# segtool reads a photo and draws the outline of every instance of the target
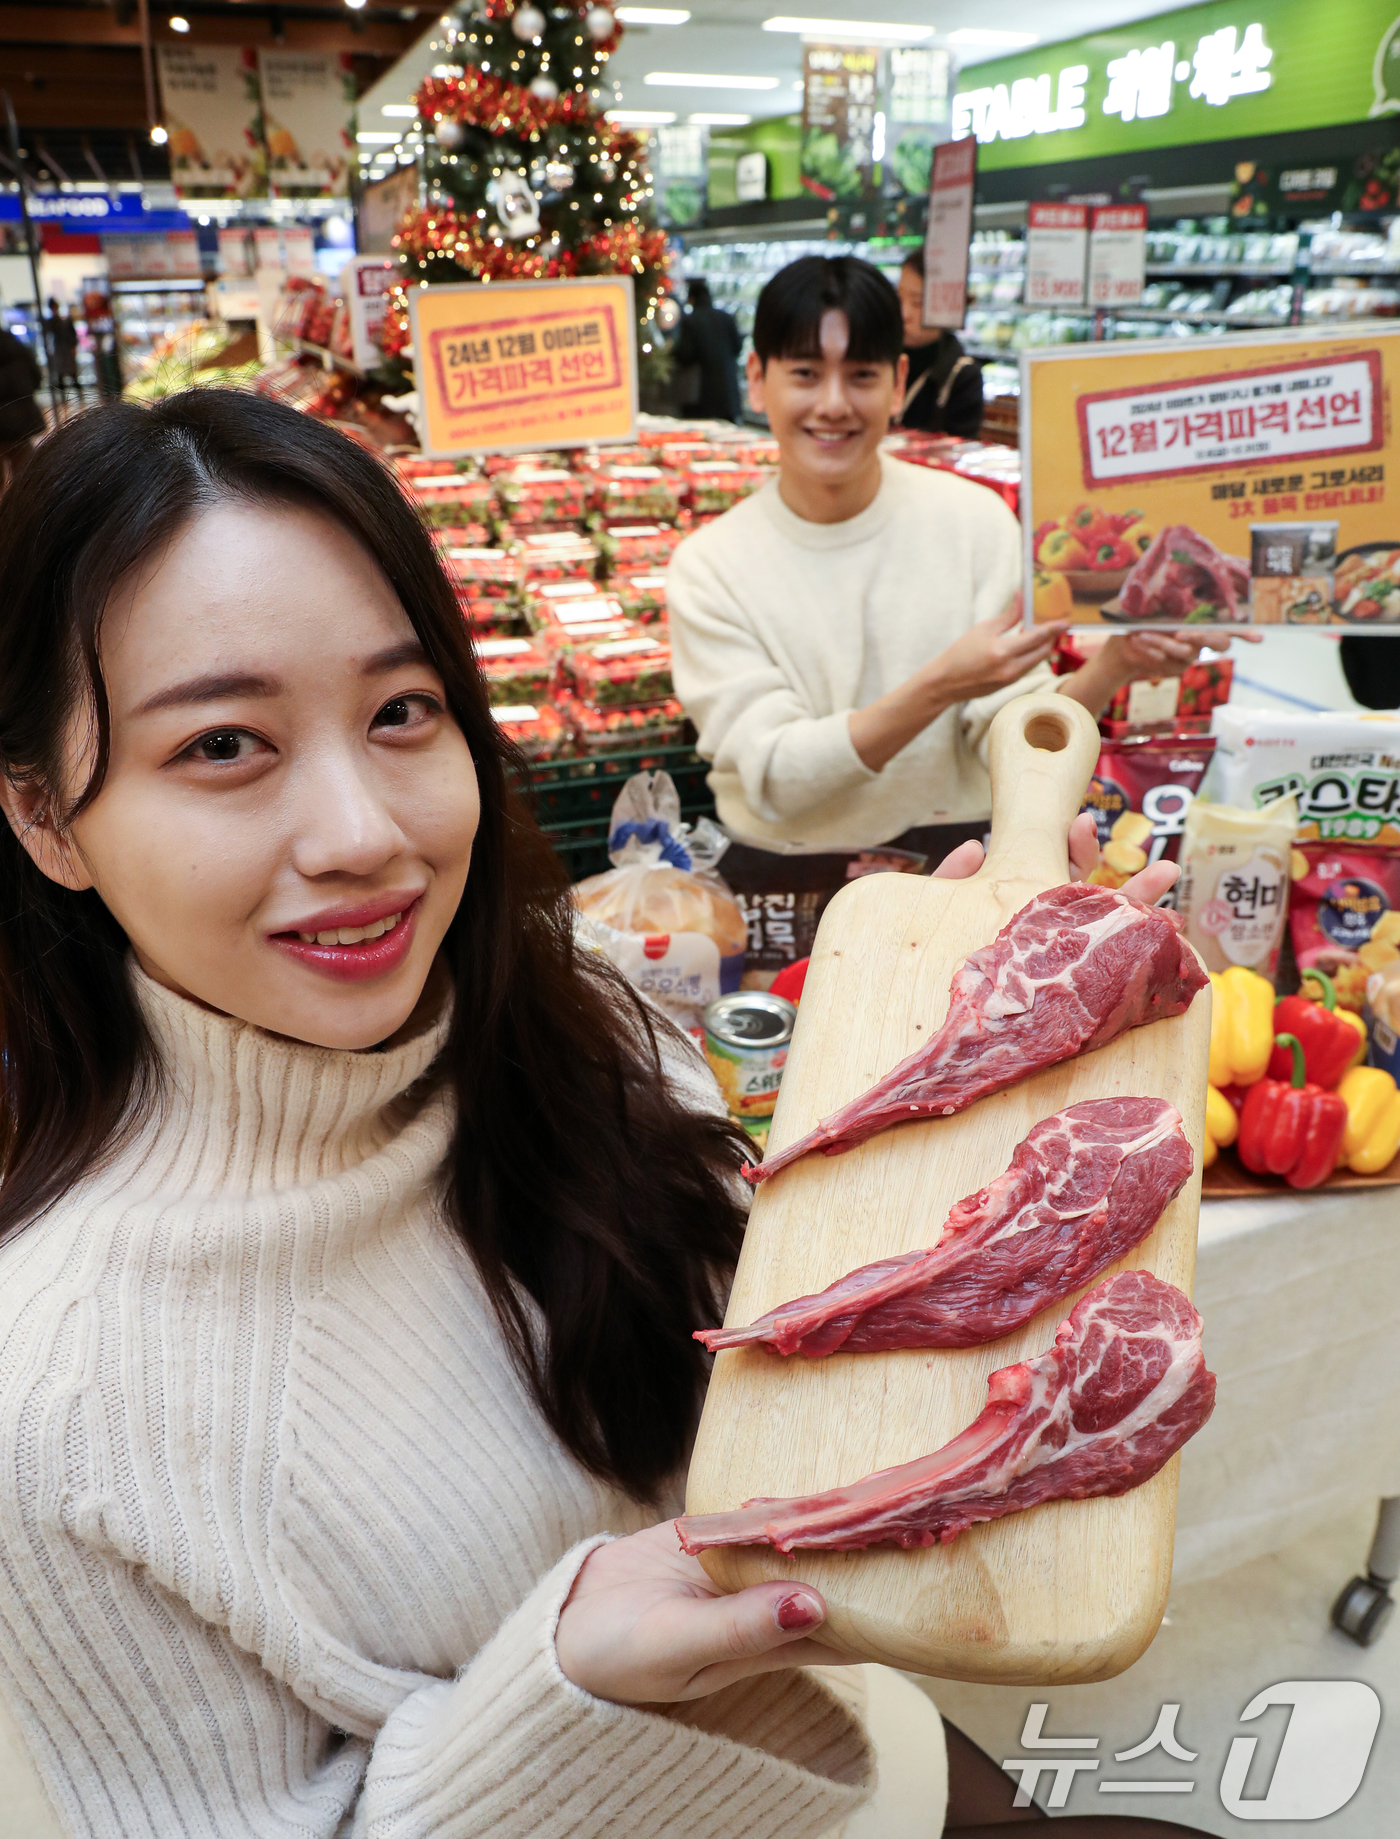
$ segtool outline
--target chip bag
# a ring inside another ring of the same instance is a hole
[[[1316,967],[1333,979],[1339,1005],[1360,1013],[1365,1007],[1367,983],[1372,974],[1400,962],[1400,854],[1306,842],[1294,849],[1290,930],[1300,973]]]
[[[703,817],[693,828],[681,819],[679,797],[668,773],[642,772],[628,779],[612,810],[608,852],[615,867],[574,886],[574,900],[587,922],[585,937],[679,1025],[701,1039],[705,1008],[720,995],[739,989],[748,934],[743,912],[715,867],[730,841],[718,825]]]
[[[1150,737],[1104,742],[1081,809],[1095,817],[1102,860],[1089,878],[1098,884],[1118,887],[1140,869],[1159,859],[1176,861],[1187,813],[1202,781],[1215,744],[1208,737],[1174,738]]]

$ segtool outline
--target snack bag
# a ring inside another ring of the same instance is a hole
[[[1329,842],[1394,849],[1400,846],[1400,714],[1346,712],[1283,712],[1232,705],[1214,709],[1211,728],[1218,745],[1209,785],[1210,795],[1237,807],[1258,808],[1285,794],[1296,795],[1299,813],[1298,842]]]
[[[1288,909],[1293,834],[1297,824],[1297,802],[1288,795],[1257,811],[1209,803],[1198,797],[1187,811],[1180,849],[1182,873],[1177,892],[1185,933],[1211,971],[1222,971],[1241,964],[1273,979]]]
[[[1291,935],[1300,971],[1317,968],[1333,979],[1339,1005],[1360,1012],[1364,1009],[1369,976],[1400,962],[1400,854],[1311,843],[1293,850]]]
[[[1215,745],[1209,738],[1165,739],[1154,737],[1105,741],[1082,808],[1095,816],[1101,855],[1100,865],[1089,878],[1100,885],[1118,887],[1140,869],[1159,859],[1177,860],[1187,812],[1200,786]]]
[[[708,817],[693,827],[681,821],[679,797],[668,773],[641,772],[627,781],[613,808],[608,848],[614,869],[580,882],[573,890],[576,905],[589,923],[587,937],[643,993],[698,1039],[703,1038],[703,1011],[717,996],[740,988],[747,934],[743,912],[715,868],[730,839]]]
[[[1366,984],[1366,1015],[1369,1039],[1368,1059],[1371,1065],[1389,1073],[1400,1081],[1400,957],[1382,969],[1371,973]]]

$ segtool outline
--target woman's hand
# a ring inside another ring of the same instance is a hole
[[[699,1562],[681,1551],[673,1520],[597,1547],[584,1562],[560,1616],[554,1642],[562,1671],[576,1685],[596,1697],[624,1704],[667,1704],[706,1696],[736,1681],[771,1670],[815,1664],[845,1664],[846,1658],[811,1638],[826,1617],[825,1604],[815,1588],[794,1582],[759,1584],[726,1596],[710,1579]]]
[[[1068,835],[1068,847],[1071,869],[1070,880],[1085,880],[1099,864],[1096,822],[1090,813],[1079,813],[1072,822]],[[1177,864],[1161,861],[1151,864],[1128,879],[1118,890],[1147,905],[1154,905],[1176,882],[1180,873]],[[958,846],[933,872],[937,878],[958,879],[969,878],[979,870],[984,859],[982,845],[973,839]]]

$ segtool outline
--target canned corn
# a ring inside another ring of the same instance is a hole
[[[771,1121],[791,1039],[796,1010],[794,1004],[766,992],[742,991],[720,997],[705,1009],[705,1052],[732,1116],[754,1134],[765,1133]]]

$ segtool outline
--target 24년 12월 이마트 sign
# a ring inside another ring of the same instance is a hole
[[[442,457],[477,451],[522,451],[634,439],[636,418],[635,325],[631,276],[615,275],[544,282],[475,284],[412,289],[409,294],[415,373],[421,398],[420,436],[424,452]]]
[[[1022,355],[1022,504],[1031,618],[1149,627],[1236,623],[1302,625],[1355,631],[1400,630],[1400,455],[1389,406],[1400,398],[1400,331],[1363,331],[1226,337],[1210,342],[1083,345]]]

